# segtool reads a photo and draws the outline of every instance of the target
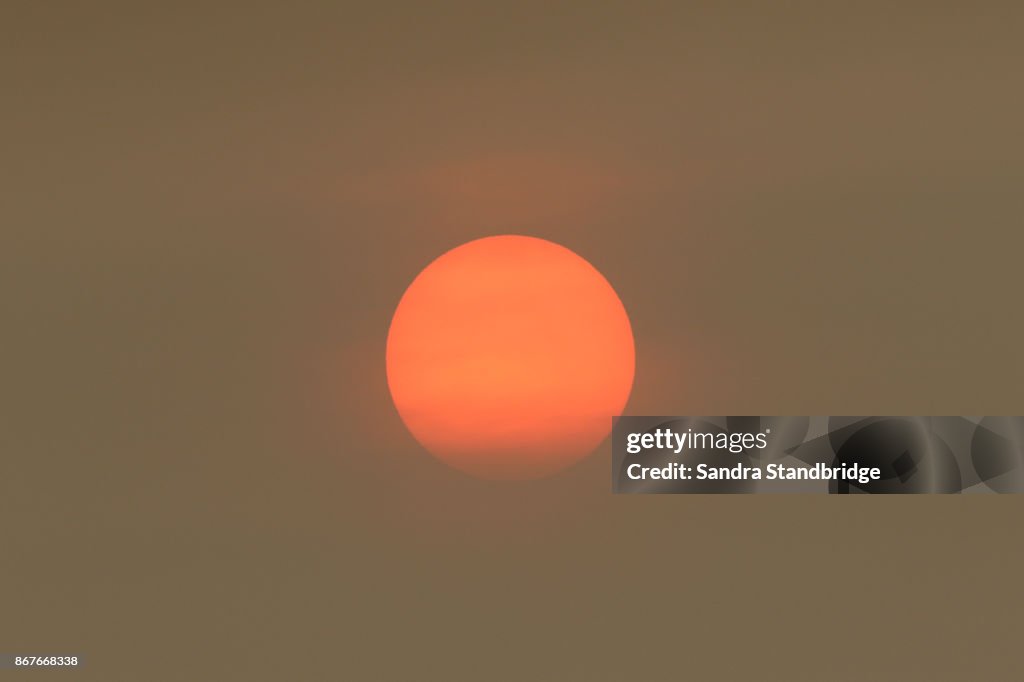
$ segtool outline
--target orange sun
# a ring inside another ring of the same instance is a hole
[[[591,264],[568,249],[545,240],[522,236],[495,236],[472,241],[443,254],[424,269],[406,290],[395,312],[387,338],[386,365],[390,392],[402,419],[416,439],[437,458],[461,470],[483,478],[525,479],[544,476],[562,469],[590,453],[610,432],[611,417],[623,411],[634,377],[634,343],[627,313],[610,284]]]

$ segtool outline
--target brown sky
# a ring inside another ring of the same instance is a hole
[[[554,479],[510,484],[479,482],[433,461],[405,433],[387,396],[382,354],[390,313],[417,270],[443,251],[477,236],[514,231],[559,241],[593,262],[617,288],[632,318],[639,353],[633,414],[1024,414],[1021,304],[1024,12],[1012,3],[602,3],[366,3],[132,4],[7,2],[0,11],[0,188],[0,378],[0,653],[79,652],[89,667],[53,680],[542,680],[1019,680],[1023,559],[1020,498],[611,497],[608,447]]]

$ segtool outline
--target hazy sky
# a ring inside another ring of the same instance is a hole
[[[0,653],[80,653],[89,667],[59,679],[227,680],[891,680],[1018,679],[1023,600],[1020,497],[912,498],[611,496],[608,447],[554,478],[530,483],[479,482],[429,458],[403,429],[386,391],[383,346],[391,313],[408,283],[434,256],[475,237],[512,231],[552,239],[588,258],[613,283],[631,316],[638,349],[632,414],[1024,414],[1021,302],[1024,13],[1015,3],[604,3],[251,3],[139,4],[6,2],[1,12],[0,211],[0,463]]]

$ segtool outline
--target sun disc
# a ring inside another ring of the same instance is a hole
[[[386,357],[387,380],[395,406],[411,434],[435,457],[463,471],[484,478],[536,478],[559,471],[589,454],[609,434],[612,416],[620,414],[628,399],[634,376],[634,343],[628,316],[614,289],[590,263],[565,247],[538,238],[508,235],[480,239],[462,245],[433,260],[413,281],[398,304],[388,334]]]

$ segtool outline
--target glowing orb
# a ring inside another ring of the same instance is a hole
[[[611,285],[591,264],[568,249],[545,240],[522,236],[495,236],[472,241],[443,254],[424,269],[406,290],[393,316],[387,342],[386,363],[389,388],[399,414],[415,439],[437,458],[477,477],[522,479],[550,475],[591,453],[610,431],[612,416],[620,414],[628,399],[634,376],[634,343],[628,315]]]

